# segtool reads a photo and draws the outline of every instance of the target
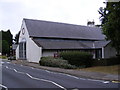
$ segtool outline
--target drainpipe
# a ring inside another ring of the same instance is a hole
[[[94,60],[95,58],[95,45],[93,41],[93,50],[94,48],[93,55]]]
[[[23,44],[23,59],[25,59],[25,54],[24,50],[25,46],[24,48],[24,42]]]
[[[104,58],[104,47],[102,47],[102,58]]]

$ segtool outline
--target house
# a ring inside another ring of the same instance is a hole
[[[115,56],[116,52],[115,49],[110,46],[110,41],[105,41],[105,37],[102,33],[100,28],[96,27],[92,27],[77,25],[68,24],[55,22],[46,21],[27,19],[23,19],[21,29],[20,28],[19,45],[17,46],[16,53],[16,59],[20,59],[29,61],[30,62],[36,62],[38,63],[41,58],[42,57],[49,56],[53,56],[56,54],[54,53],[65,51],[74,51],[72,50],[83,51],[88,52],[93,54],[93,58],[108,58],[114,56]]]

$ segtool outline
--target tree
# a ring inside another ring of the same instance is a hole
[[[16,35],[14,40],[16,45],[17,44],[19,43],[19,39],[20,31],[16,34]]]
[[[106,7],[104,8],[100,8],[98,12],[101,14],[100,21],[101,19],[102,23],[101,26],[102,24],[103,34],[107,35],[106,36],[106,39],[109,40],[111,40],[111,44],[116,50],[118,55],[120,55],[120,2],[106,2],[105,5],[106,3]]]
[[[13,41],[12,43],[13,39],[13,36],[10,31],[11,30],[3,31],[2,29],[2,40],[6,40],[8,42],[9,46],[12,46]]]
[[[13,36],[10,31],[11,30],[6,31],[2,31],[4,30],[0,31],[0,33],[2,36],[2,42],[1,40],[2,44],[0,44],[0,50],[2,50],[2,54],[6,54],[10,55],[10,46],[12,46],[13,41],[12,43],[13,40]]]
[[[0,47],[0,53],[1,51],[3,55],[9,54],[9,45],[7,41],[5,40],[0,40],[0,45],[3,47]]]

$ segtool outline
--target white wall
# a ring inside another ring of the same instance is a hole
[[[16,49],[16,59],[19,59],[19,44]]]
[[[23,20],[21,28],[20,32],[21,30],[20,34],[19,41],[19,43],[22,42],[23,39],[26,39],[26,57],[27,61],[32,62],[37,62],[38,63],[41,57],[42,53],[41,52],[42,48],[37,46],[33,40],[31,40],[33,39],[29,37],[29,34],[26,27],[24,20]],[[16,50],[16,59],[19,59],[19,45]],[[23,27],[25,31],[24,35],[23,36],[22,31]]]
[[[53,56],[54,58],[54,53],[58,52],[56,50],[52,51],[49,50],[45,51],[43,49],[42,56],[42,57]]]

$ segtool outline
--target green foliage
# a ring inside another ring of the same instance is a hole
[[[92,66],[107,66],[120,64],[120,58],[118,57],[110,57],[112,58],[102,59],[93,59],[92,64]]]
[[[61,60],[63,59],[57,58],[58,59],[51,57],[42,57],[40,61],[39,60],[40,65],[52,67],[58,67],[68,69],[72,69],[77,68],[75,66],[68,64],[69,63],[65,60]]]
[[[16,45],[17,43],[18,45],[19,40],[20,30],[16,35],[14,40]]]
[[[61,57],[66,60],[68,60],[68,62],[72,65],[80,66],[84,66],[88,67],[91,66],[91,60],[93,56],[90,54],[86,52],[74,51],[69,51],[65,52],[61,52],[60,54],[60,58]]]
[[[0,58],[5,59],[7,59],[7,56],[0,56]]]
[[[9,45],[8,42],[6,40],[2,40],[2,41],[0,40],[0,45],[2,45],[2,49],[0,49],[0,50],[2,50],[1,52],[2,52],[3,55],[4,55],[6,54],[9,53]],[[1,44],[2,43],[2,44]]]
[[[2,53],[2,40],[0,40],[0,53]]]
[[[120,2],[108,2],[107,1],[106,6],[105,8],[101,8],[100,7],[99,12],[101,15],[102,26],[103,32],[106,36],[107,38],[105,39],[110,40],[111,40],[111,42],[112,46],[116,49],[118,54],[120,54]]]
[[[12,46],[13,35],[11,34],[10,30],[6,31],[1,31],[2,33],[2,40],[6,40],[8,42],[9,46]]]
[[[2,42],[1,40],[0,43],[3,43],[1,44],[0,45],[0,52],[2,52],[2,54],[6,54],[10,55],[10,46],[12,46],[13,35],[11,34],[10,30],[6,31],[2,31],[4,30],[0,31],[1,38]]]
[[[10,56],[12,57],[8,57],[8,60],[16,60],[16,56]]]

